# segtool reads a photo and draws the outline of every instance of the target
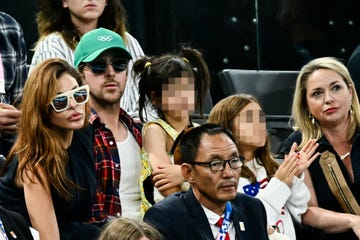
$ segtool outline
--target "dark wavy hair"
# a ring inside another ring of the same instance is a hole
[[[38,26],[39,40],[54,32],[59,32],[62,36],[70,48],[74,50],[81,37],[71,20],[69,10],[68,8],[63,8],[61,0],[37,0],[39,10],[36,15],[36,21]],[[107,5],[99,18],[97,27],[102,27],[116,32],[122,36],[126,43],[126,36],[125,36],[127,21],[127,16],[126,11],[120,0],[107,0]]]

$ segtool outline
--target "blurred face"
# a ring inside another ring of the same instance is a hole
[[[191,165],[191,175],[194,180],[190,181],[195,195],[201,204],[213,211],[219,207],[223,207],[226,201],[233,200],[236,196],[239,177],[241,172],[241,168],[234,169],[230,168],[229,164],[226,164],[225,169],[220,171],[212,172],[208,165]],[[201,139],[201,143],[199,147],[195,162],[211,162],[217,160],[227,160],[239,156],[237,148],[234,142],[224,133],[213,135],[203,135]]]
[[[352,89],[347,86],[341,75],[332,70],[326,69],[320,69],[313,72],[308,78],[306,85],[306,98],[308,106],[310,112],[322,127],[334,126],[344,122],[348,119],[351,105],[352,95]]]
[[[84,124],[85,118],[85,103],[77,104],[75,100],[73,95],[71,94],[68,104],[67,108],[61,112],[57,112],[52,108],[50,119],[51,124],[55,127],[61,130],[76,130],[82,128]],[[77,80],[67,73],[63,73],[58,80],[58,87],[57,94],[63,94],[67,92],[78,88]],[[54,96],[55,100],[57,96]]]
[[[97,23],[99,17],[100,17],[104,10],[106,4],[106,0],[62,0],[63,6],[64,8],[68,8],[69,10],[72,22],[76,25],[87,23],[90,21],[93,21]]]
[[[266,141],[267,132],[266,131],[266,123],[265,114],[262,110],[260,106],[255,102],[250,102],[247,106],[243,108],[233,120],[233,133],[237,140],[240,148],[246,146],[246,147],[250,146],[258,148],[264,146]]]
[[[165,114],[169,115],[176,118],[181,117],[188,117],[190,112],[195,111],[195,93],[194,78],[187,72],[183,71],[180,77],[172,78],[169,79],[169,85],[163,85],[161,103],[161,108]]]
[[[120,100],[123,94],[125,88],[127,76],[127,67],[128,61],[126,58],[117,56],[116,54],[111,54],[110,51],[106,51],[97,58],[90,63],[85,66],[83,70],[83,82],[89,85],[90,89],[90,93],[92,104],[96,104],[98,106],[105,106],[114,105],[118,106],[120,104]]]

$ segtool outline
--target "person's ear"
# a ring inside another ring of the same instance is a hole
[[[194,174],[194,170],[191,164],[185,163],[184,162],[181,166],[181,171],[182,175],[186,181],[190,182],[188,183],[193,183],[195,181]]]
[[[349,91],[351,95],[353,95],[353,93],[355,90],[354,86],[351,84],[349,86]],[[352,96],[352,97],[353,97],[354,96]]]

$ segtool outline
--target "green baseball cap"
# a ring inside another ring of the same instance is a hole
[[[121,36],[113,31],[103,28],[98,28],[88,32],[82,36],[74,52],[74,65],[76,69],[81,62],[91,62],[100,55],[104,51],[109,49],[120,50],[120,54],[123,54],[126,58],[132,59],[131,54],[127,50],[125,46],[124,42]]]

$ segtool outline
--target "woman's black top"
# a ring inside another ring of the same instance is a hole
[[[346,181],[355,198],[360,206],[360,131],[358,130],[354,136],[350,155],[354,177],[354,183],[352,183],[344,164],[336,152],[325,137],[324,135],[318,140],[319,145],[317,152],[321,153],[328,150],[334,154]],[[332,193],[321,167],[319,163],[320,157],[318,157],[308,168],[311,176],[319,207],[337,212],[344,212],[334,195]],[[317,239],[336,240],[358,240],[358,239],[352,230],[348,232],[339,234],[327,234],[321,233],[321,237],[317,236]],[[282,145],[282,153],[289,153],[292,144],[295,140],[298,144],[301,140],[301,133],[295,131]]]
[[[65,231],[69,231],[73,228],[68,226],[87,221],[91,215],[91,208],[94,200],[96,188],[96,179],[93,152],[93,136],[89,128],[86,128],[78,131],[74,131],[72,142],[67,151],[69,157],[66,170],[67,176],[81,189],[68,188],[72,195],[71,199],[67,201],[59,196],[54,189],[51,190],[52,198],[57,219],[60,231],[61,239],[67,239],[63,236],[69,234]],[[0,178],[0,204],[7,209],[20,213],[27,219],[30,225],[29,215],[26,207],[23,188],[17,187],[14,182],[16,171],[18,164],[18,159],[14,158],[12,162],[9,164],[4,176]]]

